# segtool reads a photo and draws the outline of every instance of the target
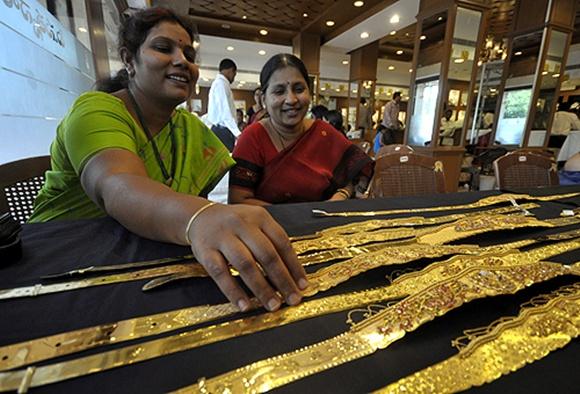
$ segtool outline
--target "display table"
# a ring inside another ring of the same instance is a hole
[[[321,341],[348,330],[347,312],[340,312],[174,354],[149,361],[31,390],[35,392],[120,393],[134,392],[147,393],[165,392],[195,383],[201,377],[212,377],[255,361]],[[210,279],[200,278],[177,282],[150,292],[140,291],[145,281],[136,281],[27,298],[0,301],[0,346],[34,338],[100,324],[197,305],[227,302]],[[517,315],[520,305],[536,295],[552,291],[563,285],[575,283],[579,278],[562,277],[529,288],[514,295],[481,299],[465,305],[420,327],[386,349],[369,356],[284,386],[277,391],[292,393],[301,392],[358,393],[376,389],[455,354],[451,340],[462,335],[463,330],[488,325],[500,317]],[[40,276],[92,265],[114,264],[188,254],[188,248],[146,240],[131,233],[110,218],[25,225],[22,233],[24,258],[18,263],[0,268],[0,290],[38,283]],[[310,209],[320,208],[330,211],[355,211],[465,204],[500,192],[480,192],[442,195],[419,198],[398,198],[332,203],[315,203],[272,206],[269,210],[291,235],[308,234],[327,227],[370,218],[313,218]],[[522,393],[577,392],[580,385],[580,343],[578,339],[545,358],[473,391]],[[385,276],[404,267],[392,266],[370,271],[316,297],[387,285]],[[506,231],[470,238],[461,242],[488,245],[529,238],[574,228],[569,226],[561,229],[533,229]],[[541,208],[533,211],[540,219],[557,217],[562,210],[580,206],[580,197],[561,201],[541,203]],[[580,191],[580,187],[560,187],[533,191],[539,194],[553,194]],[[580,250],[550,259],[562,263],[580,261]],[[417,268],[426,266],[434,260],[424,259],[404,266]],[[81,353],[85,355],[103,352],[102,347]],[[446,215],[451,212],[422,214],[426,216]],[[106,348],[123,347],[129,342]],[[312,265],[309,272],[320,268]],[[79,357],[73,354],[63,359]]]

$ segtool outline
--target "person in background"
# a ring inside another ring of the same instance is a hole
[[[243,205],[231,206],[210,203],[204,196],[234,163],[227,150],[215,135],[196,116],[176,106],[192,97],[199,74],[191,26],[170,10],[163,8],[151,8],[136,12],[123,22],[118,40],[120,57],[125,66],[114,78],[98,82],[99,91],[84,93],[78,98],[58,127],[51,148],[52,169],[46,173],[46,181],[36,200],[30,222],[92,218],[110,216],[129,230],[143,237],[159,241],[189,246],[195,256],[228,299],[243,311],[250,309],[250,297],[230,273],[230,267],[237,267],[242,281],[268,310],[278,310],[283,300],[290,304],[298,303],[307,284],[304,270],[300,264],[283,229],[262,208]]]
[[[265,205],[282,203],[348,199],[353,196],[355,187],[359,181],[372,175],[372,161],[365,153],[326,122],[306,118],[311,98],[308,82],[308,72],[300,59],[291,54],[278,54],[269,59],[260,72],[260,81],[263,91],[263,102],[270,117],[248,127],[241,136],[233,152],[236,164],[230,173],[230,187],[229,202],[239,204]]]
[[[247,124],[251,124],[254,120],[253,118],[255,114],[262,110],[263,108],[261,102],[261,94],[262,92],[259,86],[258,88],[254,89],[253,93],[253,97],[255,102],[247,111],[246,113],[248,121]]]
[[[570,103],[563,103],[558,104],[558,111],[555,113],[548,146],[555,148],[561,148],[570,131],[575,130],[580,130],[580,121],[575,113],[571,109]]]
[[[440,124],[440,131],[439,135],[440,139],[440,145],[447,146],[451,146],[454,142],[453,138],[454,132],[457,126],[455,121],[451,120],[453,111],[449,108],[444,111],[444,115],[441,119]]]
[[[563,169],[558,173],[559,177],[560,185],[575,185],[580,184],[580,151],[572,156],[566,161]]]
[[[385,104],[383,111],[383,117],[382,124],[385,129],[385,134],[391,134],[392,140],[396,143],[398,135],[401,131],[399,119],[399,104],[401,100],[401,92],[394,92],[392,100]]]
[[[362,127],[366,132],[366,130],[370,130],[372,126],[372,114],[371,110],[368,105],[366,99],[363,97],[360,98],[359,111],[359,127]]]
[[[244,114],[243,110],[238,108],[237,110],[236,108],[236,117],[237,125],[239,130],[243,131],[246,126],[246,124],[244,120]]]
[[[311,112],[313,119],[318,120],[323,120],[328,112],[328,108],[323,105],[317,105],[312,107]]]
[[[344,129],[343,122],[343,117],[341,113],[337,110],[329,110],[326,114],[325,119],[324,119],[338,131],[342,133],[342,134],[346,136],[346,133]]]
[[[376,155],[382,146],[384,146],[384,133],[387,129],[379,122],[374,140],[373,151]]]
[[[230,85],[233,83],[237,74],[237,67],[233,60],[227,58],[220,61],[219,66],[219,71],[215,79],[212,83],[209,91],[207,120],[211,125],[212,130],[229,150],[232,151],[236,140],[239,136],[241,132],[237,125],[236,112],[233,96]]]

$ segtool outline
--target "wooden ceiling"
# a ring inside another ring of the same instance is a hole
[[[397,0],[365,0],[363,7],[354,7],[354,0],[174,0],[152,0],[153,5],[159,4],[172,7],[187,12],[197,25],[199,33],[208,35],[284,45],[292,45],[292,39],[300,32],[307,32],[320,35],[323,44],[388,6]],[[388,35],[380,40],[380,57],[394,60],[411,61],[416,29],[416,23],[398,31],[393,35]],[[510,30],[513,19],[516,0],[491,0],[490,34],[497,38],[506,37]],[[580,43],[580,0],[577,0],[576,21],[573,43]],[[335,23],[331,27],[325,23],[330,20]],[[267,35],[259,34],[261,30],[267,30]]]

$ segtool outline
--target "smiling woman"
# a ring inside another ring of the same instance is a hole
[[[278,203],[330,200],[342,200],[353,197],[356,183],[365,184],[372,174],[372,161],[365,153],[325,121],[305,119],[311,100],[307,71],[301,60],[291,54],[280,54],[271,58],[262,69],[260,76],[262,99],[269,117],[247,127],[239,139],[233,152],[233,156],[237,163],[230,174],[230,202],[258,205]]]
[[[307,286],[304,271],[301,267],[286,235],[279,225],[261,208],[244,206],[228,206],[211,203],[204,198],[233,164],[228,151],[196,116],[175,107],[191,97],[199,75],[191,28],[169,9],[153,8],[138,12],[125,21],[119,37],[119,52],[125,66],[115,77],[97,85],[100,91],[85,93],[78,98],[59,126],[51,150],[52,170],[47,172],[45,184],[36,200],[31,222],[81,218],[91,218],[109,215],[129,229],[142,236],[157,240],[191,246],[194,255],[212,277],[225,295],[243,311],[250,307],[249,297],[230,274],[229,264],[237,269],[247,286],[269,310],[278,309],[282,302],[279,293],[289,305],[298,303],[301,297],[299,289]]]

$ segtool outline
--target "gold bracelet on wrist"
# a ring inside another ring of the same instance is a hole
[[[210,202],[210,203],[204,206],[199,209],[192,215],[187,224],[185,230],[185,238],[186,242],[190,245],[192,241],[191,240],[189,236],[189,232],[193,223],[198,216],[203,212],[209,208],[214,205],[216,205],[216,202]]]
[[[340,189],[337,189],[336,193],[342,194],[345,198],[346,199],[350,199],[351,195],[347,189],[343,188],[338,188]]]

